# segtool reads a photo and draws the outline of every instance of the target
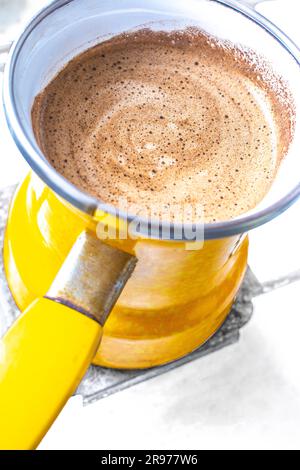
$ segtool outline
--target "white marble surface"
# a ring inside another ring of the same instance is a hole
[[[300,370],[299,366],[300,346],[299,336],[300,326],[300,283],[295,284],[255,300],[255,315],[250,324],[245,328],[238,344],[150,381],[84,408],[79,397],[71,399],[42,443],[40,449],[237,449],[300,449]],[[259,279],[264,280],[300,267],[300,252],[299,247],[300,229],[299,220],[300,202],[278,219],[251,233],[250,264]],[[0,120],[0,186],[17,182],[28,169],[10,139],[1,115]],[[300,43],[299,22],[300,6],[298,0],[279,0],[260,6],[262,11]],[[0,0],[0,35],[1,31],[1,5],[7,2]],[[34,6],[43,3],[35,1]]]

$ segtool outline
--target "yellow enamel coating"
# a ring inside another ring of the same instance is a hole
[[[103,366],[122,368],[145,368],[169,362],[187,354],[201,345],[219,328],[227,316],[243,278],[247,263],[248,239],[236,236],[205,242],[202,250],[186,251],[184,243],[152,241],[146,239],[132,240],[110,240],[110,243],[122,250],[133,253],[138,257],[138,263],[134,273],[123,291],[104,328],[103,339],[93,362]],[[35,299],[45,295],[69,251],[80,233],[85,229],[95,230],[99,220],[109,222],[112,218],[102,213],[97,216],[98,220],[76,210],[58,197],[34,175],[30,174],[17,191],[10,210],[4,249],[5,265],[9,285],[16,301],[22,312]]]
[[[101,327],[96,322],[77,312],[67,307],[46,299],[38,299],[27,310],[15,323],[0,343],[0,450],[26,450],[35,449],[65,404],[68,398],[73,394],[83,377],[95,354],[101,338]]]

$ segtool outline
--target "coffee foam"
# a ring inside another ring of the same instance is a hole
[[[231,219],[254,208],[267,193],[276,175],[280,162],[287,151],[293,132],[293,109],[292,100],[284,84],[263,61],[248,60],[247,54],[216,41],[195,29],[180,32],[164,33],[147,30],[118,36],[83,53],[68,64],[35,100],[32,116],[37,139],[46,156],[56,169],[78,187],[105,202],[120,206],[120,197],[137,206],[139,215],[154,215],[177,220],[176,212],[185,204],[204,207],[204,221],[209,222]],[[195,215],[186,215],[186,221],[195,221]]]

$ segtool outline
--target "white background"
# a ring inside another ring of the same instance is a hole
[[[86,407],[82,406],[81,397],[71,399],[42,443],[40,449],[235,449],[300,449],[300,282],[254,300],[255,314],[250,324],[244,329],[239,343],[226,349],[162,376]],[[263,281],[300,268],[300,252],[299,248],[300,232],[300,202],[278,219],[251,233],[250,264],[257,277]],[[0,128],[0,187],[16,182],[26,173],[27,168],[9,136],[1,115]],[[258,8],[300,44],[300,5],[298,0],[280,0],[266,3]],[[44,2],[28,1],[35,6]],[[0,0],[0,16],[2,6],[7,2]]]

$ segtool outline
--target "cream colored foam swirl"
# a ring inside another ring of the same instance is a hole
[[[240,64],[221,47],[214,44],[199,32],[187,38],[190,33],[174,36],[161,33],[143,32],[112,40],[97,47],[71,63],[47,88],[37,103],[34,113],[39,114],[43,131],[40,135],[41,144],[48,158],[60,172],[82,189],[107,202],[118,205],[121,196],[137,206],[139,213],[147,214],[154,209],[155,215],[162,214],[162,207],[175,213],[182,204],[200,205],[204,208],[206,221],[222,220],[234,217],[252,208],[264,197],[274,178],[281,157],[278,122],[274,115],[274,97],[271,90],[262,87],[250,65]]]

